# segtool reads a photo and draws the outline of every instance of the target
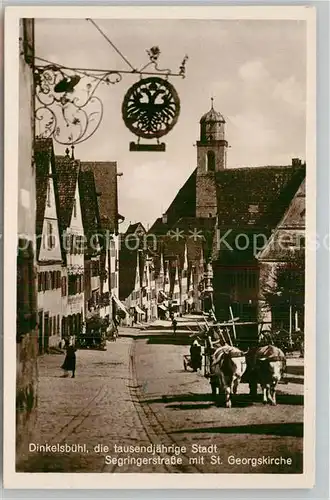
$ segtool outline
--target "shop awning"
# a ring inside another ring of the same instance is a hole
[[[159,308],[165,311],[168,309],[163,305],[161,304],[157,306],[159,307]]]
[[[139,306],[135,305],[135,309],[137,313],[141,314],[145,314],[145,310],[144,312]]]
[[[125,312],[125,314],[129,315],[129,314],[126,308],[122,302],[114,295],[112,295],[112,297],[115,302],[119,308]]]

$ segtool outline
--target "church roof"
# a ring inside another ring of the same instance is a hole
[[[215,173],[217,201],[217,218],[196,218],[196,169],[177,195],[166,212],[167,218],[167,224],[163,223],[161,218],[156,220],[149,232],[156,235],[166,234],[170,230],[182,230],[186,236],[191,235],[192,230],[201,231],[207,235],[217,227],[222,233],[230,229],[232,238],[243,231],[248,235],[252,235],[262,230],[267,237],[280,221],[289,206],[291,201],[305,177],[305,165],[246,167],[226,169]],[[216,258],[214,251],[212,255]]]
[[[190,176],[186,182],[179,191],[171,204],[166,211],[167,221],[166,223],[162,222],[162,218],[158,218],[148,232],[156,235],[159,234],[165,234],[172,226],[179,219],[183,217],[195,217],[196,213],[196,169]]]
[[[207,122],[212,122],[210,123],[219,122],[225,123],[225,120],[222,114],[221,113],[216,111],[213,107],[213,102],[211,108],[211,109],[201,117],[200,122],[200,124]]]
[[[218,215],[218,226],[232,228],[274,228],[281,219],[302,182],[305,176],[305,166],[274,166],[227,169],[216,173],[216,180]]]

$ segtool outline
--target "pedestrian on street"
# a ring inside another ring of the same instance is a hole
[[[177,321],[173,316],[172,323],[173,331],[173,335],[177,334],[176,333],[177,325]]]
[[[69,371],[72,371],[72,377],[70,378],[75,378],[76,358],[76,353],[75,355],[76,348],[72,345],[70,343],[68,339],[67,338],[65,342],[66,356],[63,365],[60,367],[64,370],[64,374],[63,377],[67,377]]]

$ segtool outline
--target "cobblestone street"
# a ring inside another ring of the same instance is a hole
[[[86,445],[86,450],[74,453],[39,453],[31,450],[27,455],[27,460],[20,464],[17,470],[35,472],[45,471],[54,472],[256,472],[298,473],[302,471],[303,401],[303,360],[288,360],[287,383],[278,386],[278,403],[277,407],[263,406],[261,400],[253,404],[249,401],[247,384],[241,384],[232,409],[221,408],[212,401],[208,380],[200,373],[183,370],[183,355],[188,353],[188,346],[183,344],[186,333],[180,331],[180,322],[176,339],[165,322],[145,330],[122,329],[120,338],[115,342],[107,342],[107,351],[81,350],[77,351],[77,365],[76,378],[62,378],[61,366],[64,355],[56,354],[42,356],[39,360],[39,402],[38,421],[35,444],[66,445]],[[150,457],[150,454],[116,453],[113,446],[146,445],[185,446],[182,465],[162,464],[135,465],[122,463],[114,463],[113,458],[133,456]],[[257,466],[232,464],[228,457],[242,458],[268,456],[292,458],[292,465],[261,464]],[[194,446],[216,446],[216,451],[194,453]],[[217,463],[210,456],[219,456]]]

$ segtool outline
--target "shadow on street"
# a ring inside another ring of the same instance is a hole
[[[172,434],[201,433],[209,433],[232,434],[248,434],[267,435],[293,437],[303,437],[303,423],[270,423],[268,424],[258,424],[218,427],[211,427],[187,429],[182,429],[172,432]]]
[[[211,402],[215,404],[214,398],[213,398],[211,393],[206,394],[196,393],[191,393],[187,394],[169,395],[164,395],[160,398],[145,400],[141,401],[142,404],[173,403],[190,403]],[[277,405],[303,405],[304,398],[302,395],[286,394],[277,393]],[[233,407],[242,407],[251,406],[255,403],[262,403],[262,395],[258,394],[257,400],[252,401],[249,394],[237,394],[233,399]],[[183,404],[181,409],[188,409]],[[221,402],[221,394],[220,399],[220,404]]]

